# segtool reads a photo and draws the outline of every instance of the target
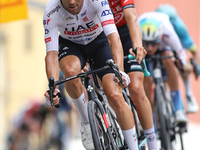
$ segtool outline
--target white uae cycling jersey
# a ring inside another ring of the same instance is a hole
[[[62,37],[75,43],[85,45],[89,43],[95,39],[103,30],[106,36],[112,33],[117,31],[114,21],[113,15],[110,9],[109,4],[107,0],[84,0],[82,8],[79,14],[75,15],[73,15],[66,11],[60,1],[61,0],[50,0],[46,7],[43,18],[43,23],[45,31],[45,35],[46,51],[58,51],[58,35],[59,33]]]
[[[164,50],[175,50],[179,55],[179,56],[184,64],[186,63],[186,55],[185,51],[184,51],[181,43],[179,38],[174,29],[171,23],[170,22],[169,17],[165,14],[157,12],[147,12],[138,17],[138,22],[146,18],[152,18],[160,21],[161,23],[162,21],[163,30],[163,34],[162,39],[159,45],[159,50],[163,51]]]

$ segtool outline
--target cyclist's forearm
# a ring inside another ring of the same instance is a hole
[[[122,46],[118,33],[115,32],[110,34],[106,37],[108,38],[109,44],[111,51],[114,62],[119,66],[119,70],[123,71],[123,51]]]
[[[54,77],[55,82],[56,81],[59,80],[59,67],[58,56],[58,52],[56,51],[49,51],[51,52],[47,52],[47,54],[45,58],[46,68],[46,74],[48,79],[48,81],[50,77]]]
[[[133,46],[134,47],[138,47],[138,46],[142,47],[142,37],[140,28],[139,24],[137,20],[137,16],[135,8],[128,8],[123,10],[124,16],[127,22],[127,25],[129,29],[129,31],[131,38]]]

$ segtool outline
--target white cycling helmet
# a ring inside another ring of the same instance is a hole
[[[162,38],[163,32],[163,30],[162,23],[158,20],[151,18],[146,18],[140,21],[140,26],[142,34],[142,40],[145,41],[160,42]]]

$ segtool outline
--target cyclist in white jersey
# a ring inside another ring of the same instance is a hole
[[[108,3],[107,0],[50,0],[45,9],[43,22],[45,30],[46,56],[45,60],[46,64],[46,72],[48,79],[53,76],[55,80],[59,80],[59,67],[66,77],[77,75],[85,65],[87,58],[92,58],[94,61],[94,68],[99,68],[106,65],[106,60],[113,58],[123,76],[122,77],[126,85],[129,85],[130,80],[127,74],[123,72],[123,54],[121,42],[114,22],[113,16]],[[98,74],[98,76],[102,81],[104,91],[110,104],[115,111],[122,130],[124,131],[125,137],[132,141],[131,143],[127,143],[130,150],[136,150],[138,149],[133,118],[132,113],[129,107],[126,103],[123,98],[119,81],[115,76],[115,81],[119,83],[111,82],[113,79],[113,71],[109,70]],[[81,136],[84,147],[89,150],[94,149],[87,111],[87,106],[85,102],[85,97],[82,84],[80,79],[75,79],[65,83],[65,88],[79,112],[81,121]],[[59,104],[59,98],[56,96],[53,100],[54,105]],[[54,89],[54,95],[57,95],[58,90]],[[48,92],[45,92],[45,96],[49,98]]]
[[[196,78],[197,79],[200,74],[200,54],[197,47],[189,33],[186,26],[182,20],[179,16],[176,10],[172,5],[166,4],[160,4],[156,10],[157,12],[161,12],[166,14],[169,16],[170,20],[170,21],[180,40],[182,45],[185,49],[190,51],[196,63],[197,67],[195,68],[196,70],[194,71]],[[185,76],[187,77],[182,76],[185,88],[185,91],[187,103],[187,112],[189,113],[193,113],[198,111],[199,109],[199,107],[195,97],[193,94],[191,86],[190,77]]]
[[[179,55],[180,59],[181,59],[183,64],[186,65],[186,56],[185,51],[184,51],[180,41],[171,24],[168,16],[162,13],[154,12],[147,12],[138,17],[138,19],[141,29],[142,33],[143,45],[144,47],[147,51],[147,57],[156,53],[160,53],[163,56],[173,55],[172,50],[175,50]],[[163,65],[166,70],[168,82],[171,91],[170,92],[172,98],[174,103],[176,119],[177,119],[177,124],[182,123],[187,123],[188,120],[184,110],[180,93],[179,88],[178,71],[177,73],[176,68],[172,59],[165,59],[161,61]],[[151,99],[151,91],[152,79],[151,77],[149,78],[145,78],[144,85],[146,93],[149,99]],[[147,66],[149,71],[153,74],[152,69],[152,62],[147,62]],[[166,81],[165,77],[164,76],[164,81]]]

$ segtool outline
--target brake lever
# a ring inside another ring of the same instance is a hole
[[[190,58],[190,63],[192,64],[194,71],[194,73],[196,77],[197,80],[198,76],[198,69],[196,64],[193,58]]]
[[[180,73],[184,73],[185,72],[184,67],[184,66],[181,60],[175,50],[174,52],[173,50],[174,56],[177,60],[178,58],[178,60],[181,65],[181,69],[179,68],[177,62],[175,60],[175,64],[177,68],[182,72]]]
[[[52,77],[50,77],[49,80],[49,92],[48,90],[49,93],[51,106],[53,106],[53,96],[54,98],[53,92],[55,88],[54,82],[54,78]],[[60,106],[60,104],[55,105],[56,108],[59,108]]]
[[[110,67],[111,69],[112,67],[113,72],[114,70],[115,75],[120,81],[122,85],[124,85],[124,81],[123,80],[120,72],[119,71],[118,65],[114,63],[115,62],[111,59],[107,60],[106,62]]]

